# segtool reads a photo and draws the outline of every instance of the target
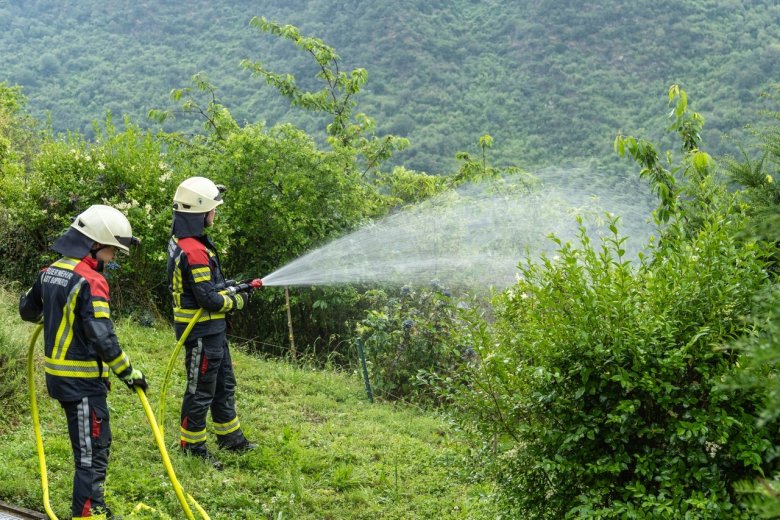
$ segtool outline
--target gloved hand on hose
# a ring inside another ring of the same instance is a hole
[[[235,310],[242,310],[250,300],[250,293],[242,291],[232,295],[235,307],[234,306]]]
[[[121,379],[127,385],[130,390],[133,390],[133,387],[137,386],[141,388],[146,391],[148,387],[148,384],[143,373],[139,370],[134,368],[129,375]]]

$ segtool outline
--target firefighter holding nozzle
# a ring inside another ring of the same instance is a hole
[[[168,249],[167,277],[173,300],[174,322],[177,341],[200,309],[204,310],[184,342],[187,384],[182,403],[180,429],[180,447],[186,453],[201,457],[221,470],[221,463],[207,448],[206,417],[210,409],[217,443],[220,448],[236,452],[244,452],[258,447],[244,436],[235,407],[235,388],[236,384],[226,332],[226,317],[231,313],[243,309],[249,301],[251,289],[234,293],[223,291],[226,285],[215,245],[205,233],[213,224],[217,207],[223,203],[222,195],[223,189],[205,177],[192,177],[183,181],[178,187],[174,196],[172,233]]]

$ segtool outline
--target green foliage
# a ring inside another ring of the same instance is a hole
[[[445,190],[447,186],[448,178],[441,176],[434,176],[400,167],[396,167],[388,174],[381,174],[376,181],[377,185],[394,204],[400,206],[422,202],[429,199]]]
[[[627,261],[617,221],[610,223],[611,235],[594,245],[583,226],[575,244],[558,241],[559,252],[537,264],[529,260],[520,266],[521,281],[495,301],[497,317],[492,327],[472,314],[470,330],[461,341],[474,344],[480,363],[469,365],[450,394],[483,444],[483,453],[500,485],[506,514],[534,518],[590,517],[607,518],[750,518],[750,513],[740,505],[735,487],[743,480],[756,478],[774,470],[773,454],[780,437],[776,419],[758,425],[763,395],[749,388],[726,388],[721,383],[738,370],[740,354],[728,346],[734,338],[749,336],[755,327],[744,319],[752,307],[754,295],[766,285],[765,247],[739,237],[746,224],[729,194],[708,174],[712,165],[698,156],[696,136],[699,118],[687,113],[684,91],[676,91],[673,129],[680,133],[684,154],[679,165],[661,166],[651,143],[633,138],[618,138],[616,146],[636,158],[660,199],[657,221],[669,223],[636,266]]]
[[[25,169],[25,163],[34,152],[39,139],[35,132],[35,126],[33,121],[25,112],[26,99],[23,95],[21,87],[12,87],[3,81],[0,85],[0,183],[5,178],[19,175]]]
[[[616,234],[599,246],[591,245],[584,229],[578,245],[562,244],[558,255],[539,265],[527,264],[521,269],[523,280],[497,301],[499,316],[494,332],[477,333],[477,350],[482,362],[470,389],[459,400],[487,439],[498,434],[507,447],[500,457],[500,479],[509,509],[534,518],[580,516],[641,518],[644,511],[657,518],[677,518],[687,513],[699,518],[747,518],[737,507],[732,486],[736,481],[761,475],[769,466],[764,462],[778,439],[777,427],[761,428],[754,422],[760,396],[750,391],[723,391],[717,385],[735,369],[738,355],[718,348],[735,336],[747,332],[742,319],[752,295],[765,279],[756,247],[741,247],[733,240],[733,225],[711,224],[689,243],[657,250],[652,264],[643,263],[636,271],[621,256],[622,239]]]
[[[777,380],[780,363],[780,317],[777,310],[780,306],[780,286],[776,283],[757,295],[755,308],[752,314],[752,321],[757,333],[740,339],[732,346],[742,353],[743,369],[736,373],[724,386],[729,389],[733,388],[756,392],[764,397],[760,417],[760,425],[774,425],[780,414],[780,387]],[[745,494],[745,500],[759,518],[777,518],[780,514],[780,474],[776,471],[772,474],[766,474],[755,480],[744,481],[737,489]]]
[[[586,7],[574,0],[477,3],[466,0],[407,0],[397,3],[340,3],[329,0],[306,1],[234,0],[227,2],[191,1],[185,12],[176,4],[160,2],[143,6],[119,2],[73,1],[62,11],[54,0],[40,0],[33,3],[5,2],[0,9],[0,79],[24,86],[34,115],[43,121],[48,113],[56,131],[76,130],[91,138],[91,120],[101,119],[108,108],[121,121],[124,114],[139,122],[151,107],[162,106],[170,89],[200,71],[219,81],[220,95],[238,121],[277,123],[291,122],[312,134],[324,124],[320,118],[293,108],[273,90],[248,86],[241,60],[258,58],[269,70],[288,72],[296,77],[295,85],[314,94],[321,88],[309,88],[315,73],[309,58],[283,38],[254,30],[248,21],[259,15],[298,27],[303,34],[315,34],[339,50],[346,71],[369,70],[359,110],[374,116],[379,134],[391,133],[411,139],[409,146],[392,164],[436,174],[455,169],[454,154],[475,136],[490,133],[506,143],[496,153],[499,164],[522,164],[528,168],[560,162],[559,157],[608,159],[610,138],[617,130],[661,140],[663,119],[657,97],[658,89],[673,82],[696,86],[695,95],[709,113],[705,136],[711,152],[734,151],[733,139],[761,106],[760,93],[770,88],[780,64],[780,31],[776,1],[752,0],[736,5],[730,0],[631,3],[604,0]],[[195,130],[182,120],[166,123],[165,130]]]
[[[740,192],[745,204],[745,210],[751,217],[750,225],[745,233],[749,238],[778,244],[778,232],[780,225],[780,111],[776,110],[767,113],[770,122],[753,129],[760,141],[759,156],[752,159],[743,148],[740,161],[733,157],[726,158],[725,169],[727,176],[741,188]],[[776,251],[772,260],[772,269],[776,273],[780,264],[780,252]],[[780,104],[780,87],[776,87],[772,97],[776,105]]]
[[[340,70],[340,58],[333,49],[317,38],[303,36],[296,27],[268,21],[263,17],[254,17],[249,24],[266,32],[289,40],[312,56],[319,70],[315,76],[326,85],[315,93],[298,88],[292,75],[273,73],[258,62],[243,60],[241,64],[255,75],[264,77],[266,82],[291,101],[292,105],[314,112],[322,112],[332,117],[332,122],[326,127],[329,143],[337,149],[343,149],[362,156],[364,173],[376,169],[396,152],[408,146],[408,140],[390,135],[381,138],[365,135],[374,131],[376,125],[374,120],[361,113],[356,113],[352,121],[353,111],[357,104],[354,99],[369,78],[366,69],[356,68],[348,74]]]
[[[170,215],[161,209],[169,207],[170,196],[180,178],[174,175],[159,142],[126,121],[127,131],[119,132],[108,118],[104,130],[98,129],[98,141],[91,144],[75,133],[64,140],[43,140],[30,168],[3,177],[0,197],[3,213],[0,241],[10,257],[18,261],[4,263],[0,269],[0,277],[30,283],[38,269],[55,259],[56,253],[49,249],[50,245],[70,224],[73,218],[92,204],[107,204],[115,207],[126,213],[136,235],[142,238],[142,245],[133,249],[129,258],[118,258],[107,272],[112,284],[112,301],[118,306],[153,311],[166,289],[162,287],[161,266],[164,262]]]
[[[742,353],[743,370],[738,372],[726,383],[725,387],[756,391],[765,398],[761,412],[761,424],[772,424],[777,420],[780,407],[780,387],[777,373],[780,360],[780,289],[776,279],[780,254],[777,237],[780,232],[780,192],[775,181],[780,171],[780,112],[769,112],[770,124],[760,130],[762,142],[759,159],[751,159],[745,151],[741,163],[732,158],[726,162],[727,174],[742,187],[740,194],[746,203],[745,212],[750,218],[750,223],[744,234],[746,240],[758,240],[772,245],[773,257],[768,270],[774,275],[773,284],[755,296],[755,307],[749,318],[755,332],[734,342],[733,347]],[[739,489],[747,495],[747,500],[755,514],[762,518],[777,518],[780,514],[780,478],[777,472],[754,481],[746,481]]]
[[[725,194],[726,187],[714,177],[715,163],[711,156],[698,148],[701,142],[701,131],[705,120],[699,113],[689,111],[686,92],[674,84],[669,90],[669,103],[675,105],[669,116],[674,120],[667,130],[676,132],[682,143],[681,150],[682,156],[678,165],[674,165],[672,152],[666,152],[667,166],[662,165],[658,158],[658,153],[652,144],[644,140],[631,137],[616,136],[614,145],[616,152],[621,156],[628,154],[641,166],[640,177],[650,180],[653,193],[661,200],[654,214],[658,225],[669,225],[662,230],[665,236],[683,235],[695,233],[706,223],[707,216],[713,209],[712,204],[725,204],[724,211],[731,210],[727,206],[733,203],[733,199]]]
[[[356,326],[356,331],[364,342],[371,378],[372,387],[377,394],[392,399],[407,399],[430,403],[436,395],[431,391],[434,387],[425,382],[445,378],[463,363],[464,355],[457,350],[453,337],[458,325],[450,292],[434,281],[430,287],[417,289],[405,287],[397,291],[370,290],[366,295],[371,303],[364,317]]]
[[[15,413],[18,413],[25,395],[26,385],[26,378],[25,365],[27,353],[23,343],[13,336],[7,328],[1,328],[0,333],[0,401],[2,405],[0,409],[5,417],[13,417]],[[0,431],[4,431],[5,427],[0,427]]]

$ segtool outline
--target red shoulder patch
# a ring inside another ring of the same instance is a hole
[[[186,256],[190,266],[197,265],[209,265],[209,257],[205,245],[194,237],[188,237],[179,240],[178,244]]]
[[[110,300],[109,289],[108,283],[102,274],[94,270],[90,265],[83,261],[80,261],[74,269],[74,272],[82,276],[87,282],[90,288],[90,291],[93,297],[101,297],[108,301]]]

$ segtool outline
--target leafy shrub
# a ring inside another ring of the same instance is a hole
[[[759,424],[773,426],[780,415],[780,387],[777,380],[777,371],[780,364],[780,315],[777,310],[780,306],[780,285],[776,283],[757,295],[755,308],[751,317],[757,333],[739,339],[733,346],[742,353],[741,363],[743,368],[735,373],[733,379],[728,380],[724,386],[758,392],[763,398]],[[772,474],[761,475],[756,481],[746,481],[737,488],[745,495],[745,502],[750,505],[752,511],[760,518],[780,518],[780,474],[776,471]],[[772,457],[777,458],[776,445]]]
[[[780,234],[780,190],[776,181],[780,176],[780,127],[780,112],[769,113],[772,123],[760,131],[761,139],[760,158],[754,161],[746,153],[741,162],[731,159],[727,161],[726,168],[731,178],[741,186],[740,194],[745,202],[745,211],[751,218],[745,234],[749,239],[767,242],[774,245],[768,269],[775,282],[755,297],[755,306],[749,318],[755,330],[754,334],[737,339],[732,346],[742,354],[741,362],[742,368],[724,385],[760,392],[764,398],[761,416],[761,424],[772,424],[780,414],[780,386],[778,382],[778,366],[780,362],[780,286],[776,277],[780,266],[780,243],[777,238]],[[764,518],[780,518],[780,475],[776,472],[754,481],[747,481],[739,489],[746,494],[746,501],[755,515]]]
[[[7,321],[0,329],[0,412],[7,419],[0,428],[0,433],[7,427],[14,424],[21,408],[26,404],[27,392],[27,381],[26,368],[29,340],[28,334],[32,329],[23,324],[20,319]],[[7,316],[16,315],[19,291],[17,287],[13,285],[0,284],[0,313]]]
[[[725,391],[718,384],[737,367],[738,354],[721,347],[736,335],[748,332],[742,317],[749,308],[752,295],[765,280],[762,260],[755,246],[738,247],[733,237],[733,223],[709,225],[690,243],[656,249],[654,262],[643,262],[635,269],[621,257],[621,240],[616,233],[597,249],[582,230],[578,247],[562,243],[559,256],[522,267],[522,280],[497,302],[500,314],[493,330],[479,329],[477,348],[482,364],[469,391],[459,395],[458,401],[479,426],[486,443],[497,433],[508,448],[501,454],[499,478],[509,510],[536,518],[579,516],[640,518],[651,511],[654,518],[672,518],[688,514],[698,518],[737,518],[742,514],[736,505],[733,484],[741,479],[758,476],[770,467],[764,462],[771,448],[780,438],[776,427],[762,428],[755,423],[761,396],[751,391]]]
[[[26,349],[22,343],[13,339],[6,329],[0,329],[0,400],[3,404],[3,412],[6,417],[12,417],[11,411],[23,399],[26,380]]]
[[[534,518],[748,518],[752,515],[740,504],[735,485],[775,470],[773,454],[780,437],[777,420],[758,424],[764,396],[755,389],[722,385],[740,366],[740,353],[729,346],[734,338],[750,335],[755,327],[744,318],[751,310],[754,296],[767,284],[767,248],[740,236],[747,223],[734,198],[711,175],[713,161],[697,148],[702,117],[687,112],[685,92],[670,88],[670,102],[676,100],[673,127],[681,136],[683,156],[678,166],[665,167],[651,143],[631,138],[616,141],[643,165],[642,177],[649,179],[660,200],[656,215],[661,237],[634,266],[627,260],[616,220],[610,225],[611,234],[595,245],[582,225],[576,244],[558,242],[558,255],[521,264],[521,281],[495,301],[496,323],[489,325],[474,315],[466,338],[474,344],[481,364],[469,366],[451,393],[467,426],[474,429],[501,489],[506,514]]]
[[[417,288],[404,287],[398,291],[370,290],[365,296],[372,302],[363,319],[357,325],[357,332],[364,343],[367,359],[370,363],[371,384],[378,394],[393,399],[414,399],[420,401],[431,401],[434,397],[432,387],[426,383],[431,379],[446,378],[469,355],[460,353],[453,342],[453,334],[458,325],[455,309],[450,293],[434,281],[429,287]]]
[[[76,134],[60,140],[45,139],[28,169],[3,177],[0,193],[0,240],[6,253],[18,262],[4,262],[0,269],[0,278],[31,283],[38,269],[55,259],[57,254],[50,250],[50,245],[70,224],[75,216],[93,204],[108,204],[124,212],[132,225],[134,234],[142,238],[142,244],[132,250],[129,258],[121,257],[107,271],[112,287],[112,298],[117,307],[150,309],[165,297],[164,282],[165,256],[170,224],[170,200],[180,177],[173,173],[159,141],[128,123],[126,132],[117,132],[109,118],[95,143],[88,143]]]

